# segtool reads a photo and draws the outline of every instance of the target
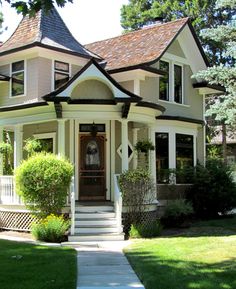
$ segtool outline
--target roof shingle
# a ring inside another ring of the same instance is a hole
[[[107,61],[106,69],[110,70],[133,66],[142,64],[146,64],[156,60],[163,54],[175,38],[188,22],[188,18],[185,18],[162,24],[159,24],[136,31],[132,32],[119,36],[109,39],[100,41],[85,45],[86,48],[90,50],[99,55]]]
[[[61,49],[65,51],[79,54],[79,55],[91,58],[92,57],[98,58],[99,57],[88,50],[77,41],[72,35],[61,18],[59,14],[54,7],[50,12],[47,13],[42,10],[36,13],[35,17],[31,17],[27,16],[23,18],[15,31],[7,41],[0,46],[0,54],[10,52],[16,49],[24,49],[26,46],[35,44],[35,45],[39,44],[52,47],[53,48]]]

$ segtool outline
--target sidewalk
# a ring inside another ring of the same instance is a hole
[[[103,242],[87,244],[84,245],[80,243],[79,247],[74,248],[77,250],[78,254],[77,260],[78,264],[78,270],[77,289],[105,289],[112,288],[121,289],[140,288],[145,289],[134,272],[129,263],[127,259],[122,252],[122,248],[129,243],[126,241],[115,241],[113,242]]]

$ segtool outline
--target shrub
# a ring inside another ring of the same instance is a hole
[[[206,162],[206,167],[199,165],[196,167],[196,171],[194,179],[194,183],[192,187],[187,191],[187,197],[193,205],[194,210],[197,216],[203,218],[208,218],[217,217],[219,213],[224,214],[233,209],[236,205],[236,185],[233,180],[232,169],[219,160],[213,159]]]
[[[129,170],[121,174],[119,178],[119,184],[122,194],[123,199],[123,203],[127,210],[127,221],[130,226],[132,222],[133,223],[138,223],[141,217],[143,212],[145,211],[146,205],[152,203],[156,198],[156,190],[153,183],[152,179],[148,170],[143,169],[139,168],[134,170]]]
[[[69,229],[69,221],[64,220],[62,216],[56,216],[52,214],[51,214],[40,222],[39,224],[33,224],[32,227],[32,235],[38,240],[48,242],[60,242],[64,241],[66,231]]]
[[[29,138],[25,141],[24,151],[25,150],[28,154],[28,156],[32,156],[33,154],[38,153],[42,151],[42,147],[41,143],[39,139]]]
[[[152,221],[151,223],[143,224],[132,224],[129,232],[129,236],[132,238],[149,238],[156,237],[160,235],[162,230],[162,227],[159,221],[155,220],[157,221]]]
[[[193,208],[191,204],[183,199],[178,199],[176,200],[170,201],[166,206],[164,215],[162,219],[163,224],[166,226],[182,226],[185,221],[194,213]]]
[[[0,145],[0,155],[1,153],[3,160],[2,158],[3,164],[3,174],[6,175],[12,175],[13,173],[13,149],[11,144],[7,142],[1,142]]]
[[[29,209],[39,213],[44,217],[51,214],[58,214],[66,203],[66,199],[73,172],[73,166],[68,161],[61,157],[51,154],[40,153],[34,155],[27,160],[23,161],[16,171],[16,186],[18,194],[22,196],[26,205]]]

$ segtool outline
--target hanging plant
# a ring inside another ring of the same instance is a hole
[[[142,141],[138,141],[135,145],[134,147],[137,152],[140,152],[147,153],[151,150],[154,150],[155,148],[153,144],[150,140],[140,140]]]

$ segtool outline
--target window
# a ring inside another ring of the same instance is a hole
[[[156,162],[157,178],[157,182],[160,183],[168,183],[169,181],[169,175],[168,171],[169,165],[169,144],[168,146],[169,141],[169,137],[168,133],[156,133],[156,145],[155,143],[156,151]]]
[[[13,63],[12,62],[11,71],[12,71],[11,76],[11,96],[15,96],[24,95],[25,79],[24,73],[25,75],[24,68],[24,60]]]
[[[159,98],[162,100],[169,100],[169,63],[164,61],[160,61],[160,65],[159,66],[160,70],[164,71],[166,74],[164,76],[160,77],[159,82]]]
[[[178,65],[175,64],[174,67],[174,101],[178,103],[182,103],[182,67]]]
[[[54,66],[54,89],[56,89],[60,87],[66,83],[69,79],[69,64],[67,63],[62,62],[58,61],[55,61]]]
[[[193,136],[191,135],[180,134],[176,134],[176,169],[182,169],[186,167],[193,167],[194,163],[194,159],[193,140]]]
[[[56,133],[45,133],[43,134],[36,134],[35,133],[34,138],[39,140],[42,146],[42,151],[44,151],[50,153],[55,153],[55,147],[56,137]]]

